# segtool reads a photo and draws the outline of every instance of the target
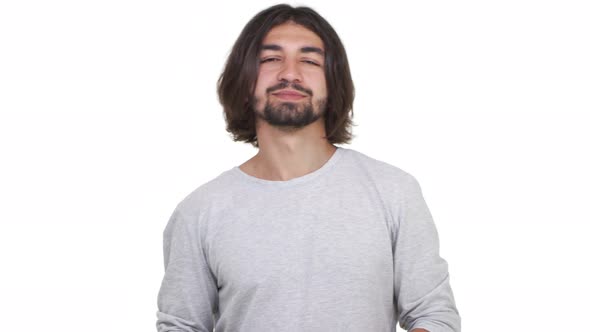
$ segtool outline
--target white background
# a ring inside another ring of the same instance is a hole
[[[255,149],[247,144],[233,142],[226,131],[215,91],[216,82],[231,47],[247,20],[274,2],[264,1],[38,1],[1,1],[0,7],[0,263],[1,331],[155,331],[156,298],[163,275],[162,232],[176,204],[196,187],[253,156]],[[587,1],[497,1],[305,2],[326,18],[334,27],[346,46],[356,88],[354,142],[347,146],[406,170],[418,179],[438,229],[442,256],[447,260],[464,331],[580,331],[587,328],[589,288],[589,203],[590,13]]]

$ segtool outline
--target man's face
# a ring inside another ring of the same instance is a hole
[[[261,51],[259,55],[259,71],[253,99],[256,116],[272,125],[286,130],[304,127],[324,116],[327,98],[327,89],[324,68],[325,55],[323,41],[315,33],[300,25],[290,22],[272,28],[263,40]]]

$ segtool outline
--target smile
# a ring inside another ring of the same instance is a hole
[[[306,96],[297,92],[291,91],[280,91],[282,92],[274,93],[273,94],[273,95],[281,99],[288,100],[299,100],[305,98],[306,98]]]

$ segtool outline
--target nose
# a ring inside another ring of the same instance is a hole
[[[278,74],[278,81],[301,82],[302,78],[300,71],[297,61],[289,60],[284,62],[282,67]]]

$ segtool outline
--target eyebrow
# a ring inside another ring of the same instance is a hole
[[[309,46],[305,46],[307,47],[303,47],[299,50],[303,53],[316,53],[322,56],[324,56],[324,52],[321,48]],[[280,45],[274,44],[265,44],[264,46],[263,44],[261,50],[267,50],[282,51],[283,49]]]

